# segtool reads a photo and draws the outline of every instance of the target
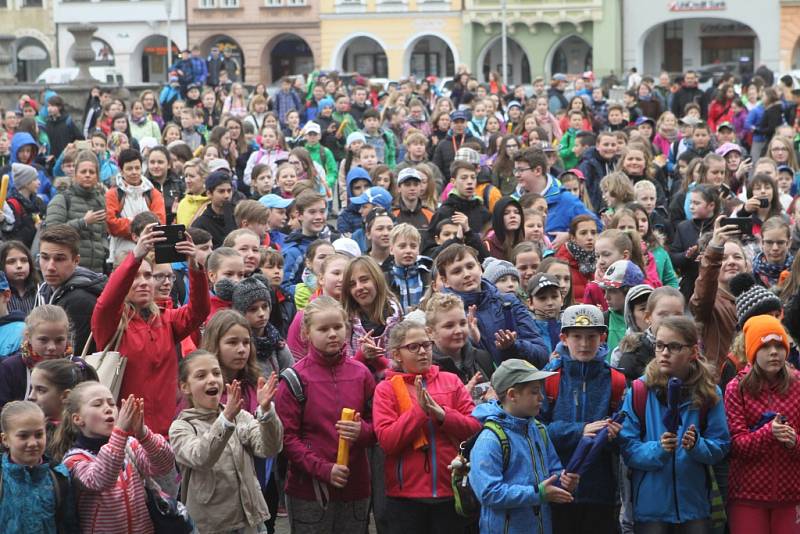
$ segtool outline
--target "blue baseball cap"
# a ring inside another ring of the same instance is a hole
[[[387,211],[391,209],[392,200],[392,196],[386,189],[379,186],[375,186],[368,189],[358,196],[351,198],[350,202],[356,205],[371,204],[382,207]]]
[[[292,203],[294,199],[287,199],[280,196],[276,194],[271,193],[260,197],[259,202],[263,205],[268,208],[272,208],[285,209],[289,207]]]
[[[469,121],[470,119],[469,113],[465,110],[456,110],[451,113],[450,116],[451,121],[455,121],[460,120]]]
[[[618,260],[611,265],[606,271],[600,280],[596,281],[599,286],[604,289],[609,289],[630,288],[643,283],[645,279],[644,275],[640,268],[634,263],[628,260]]]
[[[6,275],[4,271],[0,271],[0,292],[10,291],[10,286]]]

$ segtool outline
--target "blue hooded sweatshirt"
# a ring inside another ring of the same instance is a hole
[[[611,370],[606,362],[607,350],[605,345],[601,345],[593,360],[586,362],[575,360],[570,356],[568,347],[562,343],[558,343],[556,350],[558,357],[550,361],[545,369],[549,371],[561,370],[559,393],[554,405],[545,398],[542,408],[540,419],[547,424],[548,432],[563,464],[567,465],[582,437],[585,424],[607,418],[611,415]],[[617,446],[612,441],[601,453],[598,459],[582,476],[575,494],[575,502],[611,505],[615,504],[616,479],[615,466],[612,461],[612,450]]]
[[[337,220],[337,232],[351,234],[364,227],[364,222],[360,212],[361,205],[356,205],[349,201],[353,198],[352,185],[355,180],[366,180],[368,184],[367,188],[372,186],[372,182],[366,170],[360,167],[352,167],[348,173],[346,179],[346,184],[348,203],[347,207],[341,211]]]
[[[537,486],[551,476],[561,473],[562,465],[550,439],[544,440],[533,418],[519,418],[506,413],[498,402],[494,400],[477,406],[471,414],[483,424],[488,420],[494,421],[502,427],[508,437],[510,451],[508,467],[503,471],[502,447],[496,435],[491,431],[482,431],[476,441],[470,455],[471,468],[469,474],[469,481],[481,505],[479,526],[481,534],[509,533],[514,534],[543,534],[552,532],[550,505],[542,500]]]
[[[481,279],[480,291],[469,293],[457,292],[447,287],[443,291],[458,295],[464,303],[466,312],[472,304],[477,306],[476,314],[481,335],[479,347],[490,353],[496,365],[509,358],[518,358],[527,360],[539,368],[543,368],[548,363],[550,352],[540,337],[529,311],[516,296],[509,294],[501,294],[489,280]],[[495,333],[503,328],[517,333],[517,340],[511,348],[502,351],[495,346]]]
[[[38,164],[32,163],[35,159],[36,154],[38,154],[39,146],[32,136],[26,132],[16,132],[12,138],[11,147],[10,163],[24,163],[33,166],[37,171],[40,182],[40,186],[37,194],[47,205],[53,194],[51,182],[44,170]],[[34,157],[31,162],[23,162],[18,159],[18,152],[25,146],[32,146]],[[13,187],[13,177],[10,177],[9,190]]]
[[[548,208],[546,226],[546,232],[551,234],[554,232],[565,232],[569,231],[569,227],[572,220],[579,215],[590,215],[595,219],[598,224],[598,229],[602,231],[602,223],[595,213],[590,211],[583,202],[571,193],[562,189],[556,180],[553,180],[550,186],[543,194],[548,204]]]
[[[295,286],[302,281],[302,274],[304,267],[304,257],[309,245],[314,241],[319,239],[319,235],[307,236],[298,230],[291,233],[286,239],[281,252],[284,258],[284,277],[280,287],[284,292],[293,299]]]
[[[626,395],[622,408],[628,415],[623,424],[621,445],[625,464],[634,471],[631,484],[635,521],[681,523],[710,517],[711,511],[710,487],[706,472],[707,468],[721,461],[728,452],[731,442],[720,389],[716,387],[720,400],[707,411],[705,428],[701,425],[700,410],[687,400],[680,404],[681,424],[677,433],[679,444],[688,427],[693,424],[699,432],[695,446],[690,451],[679,446],[674,453],[667,452],[661,447],[660,436],[667,431],[663,421],[666,404],[660,400],[655,388],[648,388],[645,416],[646,420],[646,433],[642,439],[640,422],[633,407],[632,394]]]

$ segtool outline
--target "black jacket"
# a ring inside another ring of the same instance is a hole
[[[237,229],[237,226],[233,215],[234,209],[232,203],[227,203],[222,214],[216,214],[209,204],[201,215],[200,214],[190,226],[200,228],[209,232],[212,237],[212,245],[214,249],[220,247],[228,234]]]
[[[480,372],[485,381],[490,380],[494,369],[492,357],[488,352],[482,349],[474,347],[468,339],[461,351],[461,361],[459,365],[449,356],[443,354],[435,344],[433,348],[433,363],[439,366],[440,370],[452,373],[458,375],[464,385],[473,377],[476,372]]]
[[[10,231],[3,232],[4,238],[17,240],[22,242],[30,249],[34,240],[37,230],[34,216],[39,216],[43,221],[46,211],[45,203],[36,195],[32,195],[30,199],[24,197],[14,188],[8,193],[8,203],[14,214],[14,224]]]
[[[688,303],[694,291],[695,282],[699,274],[699,255],[689,259],[685,253],[691,247],[697,244],[701,233],[713,230],[713,220],[699,220],[694,219],[682,221],[677,225],[668,250],[674,267],[680,273],[681,277],[679,288]]]
[[[475,197],[471,199],[466,199],[459,196],[455,191],[451,191],[447,198],[435,212],[429,223],[429,227],[432,232],[435,231],[437,224],[444,219],[449,219],[457,212],[463,213],[467,217],[470,230],[481,235],[484,229],[491,221],[491,215],[480,198]]]
[[[601,180],[608,174],[614,171],[616,161],[613,159],[608,161],[603,159],[595,147],[592,147],[583,154],[579,167],[585,178],[585,183],[589,197],[596,212],[599,213],[605,205],[599,185]]]
[[[700,108],[702,118],[707,119],[707,114],[709,102],[705,93],[697,87],[689,87],[683,86],[673,96],[671,106],[671,110],[676,116],[680,118],[684,116],[684,110],[686,105],[690,103],[696,103]]]
[[[44,127],[45,132],[47,133],[50,145],[50,153],[57,158],[63,151],[67,145],[77,140],[83,139],[83,135],[80,130],[71,118],[67,115],[63,115],[56,118],[48,117],[47,121]]]
[[[214,58],[209,57],[207,61],[207,69],[208,71],[207,84],[212,87],[216,87],[219,82],[219,74],[223,64],[223,59],[221,55]]]
[[[71,277],[63,284],[57,288],[53,288],[44,283],[40,285],[37,296],[37,304],[53,304],[62,307],[68,316],[73,332],[73,345],[75,353],[80,354],[87,340],[91,334],[91,320],[97,299],[102,292],[107,282],[106,276],[82,267],[78,266]],[[89,353],[96,350],[93,340],[89,348]]]
[[[468,130],[462,135],[457,135],[450,134],[438,143],[434,152],[432,161],[441,171],[446,183],[451,179],[450,167],[455,158],[456,151],[462,146],[465,141],[476,141],[484,148],[484,144],[476,137],[474,137]]]
[[[177,213],[177,204],[184,196],[186,187],[185,182],[182,180],[170,170],[163,185],[155,179],[148,176],[154,187],[163,194],[165,207],[167,224],[173,224]]]

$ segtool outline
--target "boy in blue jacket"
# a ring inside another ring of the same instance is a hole
[[[337,232],[344,234],[351,235],[356,231],[363,228],[364,224],[364,218],[362,214],[362,208],[363,204],[358,204],[351,201],[361,196],[363,192],[372,186],[372,182],[368,172],[363,167],[354,167],[347,173],[346,180],[346,184],[348,204],[345,208],[341,210],[337,222]]]
[[[552,506],[554,534],[615,534],[619,528],[616,513],[616,466],[612,454],[612,445],[622,426],[609,418],[618,408],[626,386],[625,376],[606,364],[607,349],[604,344],[607,330],[602,311],[594,305],[575,305],[567,308],[562,315],[561,340],[556,347],[556,356],[545,369],[557,373],[545,383],[546,397],[541,419],[545,423],[561,460],[566,466],[584,435],[591,437],[604,428],[608,429],[609,443],[581,477],[581,483],[575,495],[574,504]]]
[[[479,346],[490,353],[496,366],[508,358],[522,358],[542,368],[549,360],[550,351],[543,342],[529,312],[516,295],[500,293],[494,284],[482,278],[482,271],[475,249],[461,243],[452,243],[440,252],[436,261],[437,270],[444,286],[444,291],[453,293],[461,297],[467,312],[474,305],[481,337],[477,342]]]
[[[9,312],[8,306],[11,296],[10,285],[4,272],[0,271],[0,358],[4,358],[13,354],[19,351],[23,337],[25,325],[25,315],[22,311],[16,310]]]
[[[536,420],[543,400],[544,380],[555,373],[540,371],[528,362],[518,359],[510,359],[503,362],[493,373],[491,383],[499,398],[477,406],[472,415],[491,431],[480,433],[471,451],[469,481],[481,506],[479,527],[481,534],[510,533],[547,534],[551,532],[550,503],[568,503],[573,501],[572,493],[578,482],[578,475],[564,473],[561,463],[543,425]],[[505,461],[499,432],[494,429],[495,424],[508,441]],[[558,478],[561,487],[555,484]]]

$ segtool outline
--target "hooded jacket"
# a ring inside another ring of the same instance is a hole
[[[550,234],[557,232],[568,232],[571,221],[579,215],[589,215],[593,217],[597,223],[599,231],[602,231],[603,225],[595,212],[590,211],[582,201],[569,192],[561,188],[557,181],[552,180],[549,186],[543,193],[548,205],[548,210],[545,231]]]
[[[691,424],[699,431],[694,448],[687,450],[679,446],[674,453],[665,452],[660,443],[660,439],[666,428],[663,421],[667,406],[655,389],[648,388],[645,414],[646,420],[646,433],[641,437],[641,424],[635,412],[631,395],[626,395],[622,408],[628,415],[624,421],[620,435],[622,439],[620,443],[625,463],[633,472],[631,485],[634,518],[636,522],[659,522],[678,523],[709,518],[711,513],[711,491],[706,469],[722,460],[730,449],[730,438],[723,404],[721,400],[707,410],[705,428],[700,422],[700,410],[688,399],[680,403],[681,425],[678,430],[678,443]],[[717,393],[721,398],[721,392],[717,387]]]
[[[600,188],[600,181],[608,174],[614,171],[615,164],[615,160],[606,160],[602,158],[595,147],[591,147],[583,154],[579,167],[585,178],[585,183],[589,197],[595,209],[599,212],[605,205]]]
[[[175,346],[203,324],[209,310],[208,285],[205,271],[190,269],[190,295],[188,304],[177,309],[166,309],[157,316],[146,319],[138,312],[129,317],[118,350],[128,358],[119,398],[125,398],[131,394],[144,398],[146,405],[160,408],[146,412],[145,422],[155,432],[166,436],[175,413],[178,370]],[[112,275],[97,301],[91,323],[93,335],[98,347],[105,347],[113,337],[124,313],[128,313],[125,304],[128,292],[138,272],[141,262],[130,253]]]
[[[110,235],[126,239],[131,239],[130,227],[132,220],[121,216],[126,196],[119,186],[113,186],[105,193],[106,215],[106,224]],[[164,198],[161,192],[155,188],[148,178],[142,177],[142,183],[145,187],[144,198],[150,212],[156,215],[162,224],[166,224],[166,212]],[[118,183],[122,183],[122,179],[120,175],[117,178]]]
[[[275,400],[276,410],[284,426],[284,452],[289,462],[285,494],[301,499],[316,501],[315,490],[327,485],[331,501],[343,502],[365,499],[370,496],[370,477],[367,449],[375,443],[375,437],[370,409],[375,383],[369,370],[362,364],[345,356],[344,351],[332,358],[324,357],[313,345],[309,345],[308,354],[293,366],[301,381],[306,398],[305,403],[300,404],[289,389],[285,381],[280,382]],[[334,424],[341,418],[341,410],[346,407],[362,413],[361,430],[358,439],[351,444],[349,462],[350,474],[347,485],[342,489],[330,486],[330,474],[337,456],[339,437]]]
[[[26,314],[20,311],[10,311],[7,315],[0,317],[0,358],[4,358],[18,351],[20,347],[25,326],[25,320]]]
[[[385,454],[384,472],[387,496],[410,499],[433,499],[453,496],[448,466],[458,453],[458,445],[479,430],[481,424],[471,415],[474,405],[469,393],[457,375],[440,371],[437,365],[431,365],[429,369],[420,375],[387,370],[387,378],[376,386],[373,408],[375,431],[380,445]],[[414,382],[417,376],[423,376],[423,386],[445,413],[443,421],[439,422],[419,406],[414,388]],[[394,376],[401,376],[408,391],[412,407],[404,413],[400,411],[398,401],[390,380]],[[415,450],[414,441],[421,431],[430,445],[426,448]]]
[[[220,409],[212,410],[193,408],[183,410],[169,428],[170,442],[175,452],[175,458],[183,473],[182,498],[199,532],[210,533],[244,529],[261,524],[270,516],[256,476],[253,457],[268,458],[276,455],[282,448],[283,428],[273,406],[260,420],[244,409],[237,414],[234,422],[226,421]],[[257,414],[262,415],[259,407]]]
[[[11,139],[10,154],[10,163],[6,168],[0,169],[0,174],[8,174],[11,178],[8,186],[10,191],[14,187],[11,166],[14,163],[23,163],[33,166],[37,171],[40,182],[38,196],[47,204],[54,193],[52,185],[50,180],[44,169],[36,163],[36,156],[39,152],[39,145],[29,133],[20,131],[14,134]],[[25,146],[32,146],[33,154],[33,158],[29,161],[23,161],[19,160],[18,151]]]
[[[606,361],[607,353],[606,345],[601,345],[594,358],[588,362],[582,362],[572,358],[566,345],[559,343],[555,350],[557,357],[549,362],[545,369],[549,371],[561,370],[559,393],[553,404],[545,397],[539,419],[547,424],[548,432],[563,465],[567,465],[583,436],[584,426],[588,423],[608,418],[612,415],[611,398],[611,367]],[[617,481],[616,466],[613,462],[612,453],[616,448],[617,440],[606,445],[598,458],[581,477],[575,496],[576,502],[611,505],[615,503],[615,490]]]
[[[353,197],[352,184],[358,180],[365,180],[369,183],[367,187],[372,187],[372,182],[368,174],[359,172],[354,174],[352,168],[346,179],[347,207],[341,210],[338,218],[336,227],[338,232],[351,234],[364,227],[364,221],[360,211],[362,205],[353,204],[351,201]]]
[[[45,461],[35,466],[31,467],[13,463],[7,453],[0,458],[2,465],[2,478],[3,498],[0,502],[0,519],[6,533],[75,534],[79,532],[78,522],[74,508],[74,497],[71,490],[66,494],[59,494],[59,503],[60,510],[56,510],[56,494],[59,490],[54,485],[54,480],[50,473],[51,470],[56,478],[64,479],[68,488],[69,472],[63,464],[54,465]]]
[[[728,483],[728,502],[741,501],[783,506],[800,502],[800,446],[796,445],[792,448],[787,448],[773,436],[770,422],[753,431],[749,430],[761,419],[764,413],[770,411],[787,417],[789,424],[796,429],[800,423],[800,374],[795,370],[790,371],[794,376],[786,395],[768,386],[758,395],[753,395],[745,390],[740,390],[741,381],[751,369],[749,365],[727,384],[725,396],[725,407],[731,436],[730,473]]]
[[[71,277],[60,286],[54,288],[43,282],[39,287],[36,299],[37,305],[46,304],[58,305],[64,309],[70,321],[74,346],[80,352],[91,335],[91,322],[97,300],[106,285],[107,277],[78,265]],[[90,354],[94,349],[94,344],[90,343]]]
[[[551,532],[551,512],[549,504],[543,499],[537,486],[551,476],[561,473],[562,465],[551,440],[544,440],[533,418],[519,418],[508,414],[496,400],[477,405],[472,415],[482,424],[490,419],[500,425],[508,436],[510,452],[508,467],[503,471],[502,450],[498,437],[491,431],[482,431],[476,441],[470,456],[472,467],[469,473],[469,481],[481,505],[480,533],[546,534]]]
[[[304,266],[304,257],[309,245],[320,237],[318,235],[308,236],[303,234],[301,230],[296,230],[286,237],[281,252],[284,258],[284,276],[281,286],[284,292],[293,300],[294,296],[294,286],[302,281],[302,274]]]
[[[527,360],[539,368],[544,367],[549,359],[550,352],[539,335],[529,310],[522,304],[516,296],[508,294],[501,294],[493,284],[481,278],[480,290],[472,293],[457,292],[448,287],[442,291],[458,295],[464,303],[465,313],[472,304],[477,306],[476,314],[481,335],[480,347],[490,353],[496,365],[509,358],[518,358]],[[502,351],[495,346],[495,333],[503,328],[517,333],[517,338],[513,346]]]
[[[105,222],[87,224],[84,217],[88,211],[106,210],[105,196],[99,184],[88,190],[73,182],[66,190],[54,196],[47,208],[47,225],[66,224],[77,230],[81,237],[79,245],[80,261],[81,266],[96,272],[102,273],[108,254],[108,235]]]
[[[624,303],[624,320],[626,327],[625,335],[614,349],[610,360],[612,366],[616,367],[625,374],[626,378],[629,383],[643,374],[646,366],[655,354],[654,343],[656,339],[648,327],[643,333],[636,324],[632,302],[639,299],[652,294],[652,288],[646,284],[642,284],[633,287],[627,292]]]
[[[202,208],[209,203],[208,197],[204,194],[200,194],[198,195],[186,193],[180,201],[178,205],[175,223],[190,226]]]

